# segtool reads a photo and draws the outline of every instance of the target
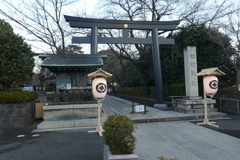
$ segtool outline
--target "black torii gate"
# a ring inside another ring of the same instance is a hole
[[[76,17],[64,15],[65,19],[69,23],[71,28],[91,28],[91,36],[81,37],[72,37],[72,43],[91,43],[91,54],[97,54],[97,48],[98,44],[153,44],[153,56],[155,81],[156,91],[157,105],[160,106],[164,104],[163,95],[161,68],[160,57],[159,44],[168,45],[174,45],[175,43],[174,39],[165,39],[158,36],[158,30],[165,31],[170,31],[175,30],[180,21],[162,21],[158,22],[146,21],[136,21],[114,20],[98,19],[86,18]],[[122,37],[104,37],[98,36],[98,29],[122,29]],[[129,37],[129,30],[152,30],[152,37],[146,38],[133,38]]]

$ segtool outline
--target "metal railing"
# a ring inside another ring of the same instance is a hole
[[[226,98],[214,97],[213,99],[217,100],[216,101],[215,108],[219,108],[217,109],[221,112],[224,112],[234,114],[240,115],[240,100],[238,99],[232,99]]]

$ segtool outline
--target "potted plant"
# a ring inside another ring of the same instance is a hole
[[[139,157],[135,154],[133,154],[134,148],[135,150],[135,145],[136,139],[133,134],[134,130],[134,125],[131,121],[131,119],[124,115],[115,114],[108,117],[104,124],[103,128],[105,131],[103,135],[105,146],[105,154],[104,159],[110,160],[117,159],[128,159],[137,160]]]

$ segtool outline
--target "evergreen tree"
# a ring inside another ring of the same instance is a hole
[[[26,43],[25,43],[23,38],[19,35],[15,35],[11,26],[6,22],[2,20],[0,20],[0,83],[3,87],[4,90],[7,90],[11,88],[14,83],[18,84],[16,83],[22,82],[27,80],[31,77],[34,65],[33,53],[31,50],[30,46]]]

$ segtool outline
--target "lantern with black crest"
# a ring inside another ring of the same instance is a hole
[[[89,74],[88,75],[89,78],[93,78],[92,85],[92,90],[93,96],[97,99],[101,99],[105,97],[107,92],[107,83],[106,78],[108,78],[112,76],[113,75],[105,71],[100,68],[100,69],[96,71]]]
[[[104,131],[100,122],[101,112],[101,100],[106,96],[107,90],[107,83],[106,78],[108,78],[112,76],[113,75],[105,71],[100,68],[100,69],[92,73],[88,74],[89,79],[90,78],[94,78],[92,82],[92,91],[93,95],[98,101],[98,126],[97,124],[96,130],[90,131],[88,132],[90,133],[94,132],[98,132],[100,137],[101,135],[102,137],[102,132],[104,132]]]
[[[214,124],[216,122],[209,122],[207,114],[207,95],[211,97],[211,98],[217,93],[218,87],[218,78],[215,76],[220,75],[225,75],[225,73],[220,70],[216,67],[212,68],[202,69],[201,72],[198,73],[197,76],[203,76],[203,83],[204,91],[203,89],[204,103],[204,119],[203,123],[198,123],[200,126],[200,124],[204,124],[211,125],[211,126],[218,127],[218,126]]]

